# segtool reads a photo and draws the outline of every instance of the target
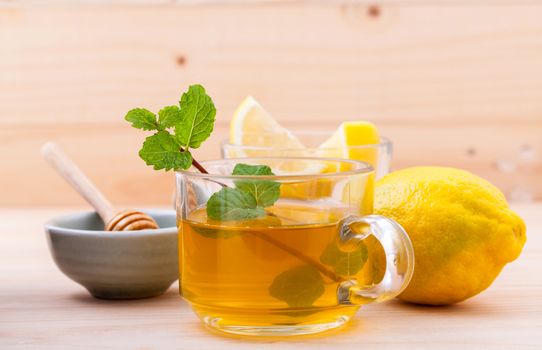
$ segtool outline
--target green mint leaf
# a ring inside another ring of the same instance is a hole
[[[323,278],[317,269],[311,265],[302,265],[285,271],[275,277],[268,291],[272,297],[287,303],[289,307],[294,307],[299,308],[312,306],[317,299],[324,294],[325,291]]]
[[[173,169],[188,169],[191,165],[192,157],[189,151],[180,152],[179,148],[180,146],[176,137],[165,131],[160,131],[153,135],[148,137],[147,137],[138,155],[149,165],[153,166],[155,170],[165,169],[167,171]]]
[[[158,114],[159,119],[159,123],[162,129],[167,129],[173,127],[181,121],[181,114],[179,106],[166,106],[159,111]]]
[[[255,199],[258,206],[265,207],[271,206],[280,198],[280,183],[272,180],[254,180],[251,179],[247,180],[238,180],[234,181],[236,187],[241,190],[250,193]],[[233,170],[233,175],[274,175],[270,167],[265,165],[257,165],[237,164]]]
[[[358,247],[352,251],[347,252],[340,249],[336,242],[331,242],[325,249],[320,258],[320,261],[324,264],[332,267],[337,275],[342,276],[349,276],[354,275],[360,271],[366,263],[368,255],[368,250],[366,245],[362,242],[359,243]]]
[[[137,108],[129,111],[125,116],[125,120],[131,123],[134,128],[145,130],[158,130],[161,128],[158,124],[156,119],[156,115],[148,110],[143,108]]]
[[[273,205],[280,196],[280,183],[274,181],[249,179],[250,180],[234,180],[236,188],[224,188],[212,195],[207,202],[207,214],[209,218],[216,220],[244,220],[265,217],[265,207]],[[268,166],[260,165],[255,166],[243,164],[237,164],[233,171],[233,175],[274,175]]]
[[[180,102],[181,106],[181,115],[180,122],[175,125],[175,131],[177,137],[183,146],[193,148],[198,148],[210,135],[213,130],[216,112],[216,110],[212,100],[206,93],[204,88],[200,85],[193,85],[189,87],[188,91],[183,94]]]
[[[256,201],[252,195],[248,193],[235,188],[228,188],[226,187],[215,193],[208,200],[206,209],[208,217],[215,220],[238,220],[251,219],[263,216],[265,216],[265,210],[257,205]]]
[[[239,164],[236,164],[232,172],[233,175],[275,175],[272,171],[270,167],[266,165],[250,165],[241,163],[237,163]]]

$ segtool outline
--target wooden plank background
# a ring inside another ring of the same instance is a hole
[[[331,130],[345,119],[367,119],[376,123],[395,144],[394,168],[428,164],[464,167],[496,183],[512,200],[542,198],[542,4],[534,2],[421,2],[396,0],[383,2],[295,1],[189,1],[184,3],[165,1],[122,1],[80,6],[62,3],[45,6],[32,2],[2,1],[0,12],[0,206],[78,204],[82,201],[40,160],[39,146],[47,140],[56,140],[116,203],[147,205],[169,203],[173,183],[172,174],[159,174],[145,167],[136,154],[144,134],[131,129],[122,119],[128,109],[139,105],[155,110],[164,105],[175,103],[188,84],[198,82],[207,87],[218,108],[217,129],[209,144],[195,153],[202,159],[216,158],[233,109],[248,93],[256,96],[284,125]]]

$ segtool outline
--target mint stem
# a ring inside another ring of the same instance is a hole
[[[192,165],[202,173],[207,174],[208,174],[208,171],[195,159],[192,160]]]
[[[209,174],[207,170],[194,158],[192,158],[192,165],[201,173],[205,174]],[[208,179],[210,180],[207,180],[215,183],[225,188],[225,187],[229,187],[227,185],[222,183],[218,181]],[[185,148],[181,147],[179,148],[180,152],[185,152]]]
[[[293,248],[283,243],[264,233],[259,233],[247,232],[258,238],[263,240],[292,255],[296,257],[306,263],[315,267],[323,275],[329,278],[335,282],[340,282],[345,280],[339,276],[332,271],[328,269],[317,261],[312,258]]]
[[[196,159],[192,158],[192,165],[202,173],[207,174],[208,174],[208,172]],[[180,152],[185,152],[185,149],[182,147],[179,148]]]

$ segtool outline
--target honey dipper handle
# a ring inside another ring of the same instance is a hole
[[[41,151],[44,158],[85,200],[93,206],[105,223],[109,222],[117,212],[115,208],[99,190],[95,186],[71,159],[62,152],[60,148],[53,143],[50,142],[43,145]]]

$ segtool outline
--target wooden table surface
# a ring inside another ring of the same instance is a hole
[[[484,293],[466,302],[451,307],[423,307],[395,301],[363,307],[350,326],[339,332],[327,336],[292,340],[249,341],[223,337],[209,332],[201,325],[188,306],[178,295],[176,283],[164,296],[150,299],[130,301],[107,301],[94,299],[81,287],[64,276],[55,266],[49,254],[42,226],[43,222],[54,216],[75,210],[74,208],[20,209],[0,209],[0,349],[30,349],[37,348],[60,349],[181,349],[185,350],[230,349],[329,349],[332,345],[337,349],[394,349],[401,348],[424,349],[542,349],[542,203],[513,206],[527,222],[527,243],[519,259],[505,268],[493,285]]]

